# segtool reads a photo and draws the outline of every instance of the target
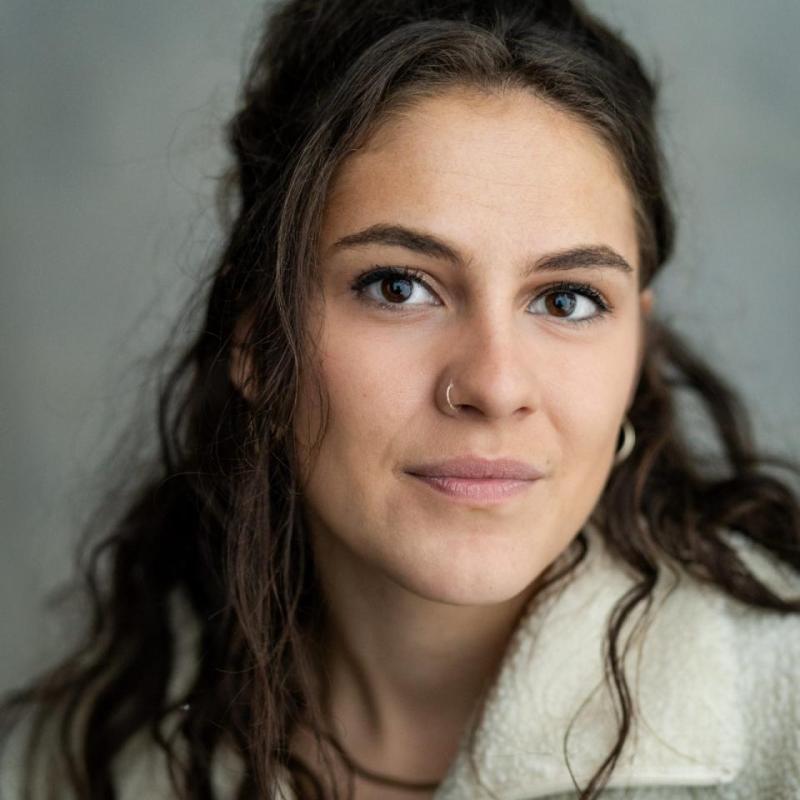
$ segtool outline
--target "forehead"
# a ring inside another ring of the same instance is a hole
[[[612,152],[589,126],[531,93],[517,89],[489,94],[466,88],[419,100],[387,118],[360,149],[351,154],[338,168],[327,199],[321,234],[321,247],[348,233],[376,223],[398,223],[433,232],[469,249],[522,247],[531,253],[591,242],[613,243],[633,263],[637,261],[633,207],[627,186]]]

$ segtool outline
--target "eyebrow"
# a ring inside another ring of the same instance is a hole
[[[360,231],[340,238],[331,246],[333,250],[376,244],[400,247],[421,255],[445,260],[457,265],[463,265],[464,259],[450,246],[436,237],[404,226],[379,223]],[[523,276],[542,271],[556,271],[580,268],[610,268],[629,274],[635,272],[630,264],[616,251],[605,245],[590,245],[571,248],[542,256],[527,266],[523,271]]]

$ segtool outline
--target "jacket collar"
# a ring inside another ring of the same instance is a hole
[[[477,729],[474,752],[479,779],[501,800],[528,800],[576,790],[564,755],[580,785],[584,786],[609,753],[618,735],[614,696],[604,683],[604,640],[609,617],[615,604],[637,579],[607,551],[595,527],[584,528],[590,548],[585,558],[563,585],[554,587],[532,601],[509,643],[498,677],[487,697],[484,715]],[[714,785],[731,781],[742,766],[745,736],[738,697],[734,632],[720,593],[685,576],[679,582],[674,574],[659,577],[650,611],[642,624],[624,627],[621,642],[629,635],[631,642],[625,664],[634,704],[634,727],[607,786],[618,787]],[[471,771],[466,734],[457,756],[436,795],[436,800],[488,797]]]

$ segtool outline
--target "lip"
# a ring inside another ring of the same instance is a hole
[[[499,503],[527,491],[543,474],[530,464],[510,459],[488,459],[466,456],[435,463],[414,466],[405,471],[431,488],[457,502],[489,504]]]
[[[468,479],[488,479],[512,481],[532,481],[543,477],[542,473],[532,465],[521,461],[506,458],[496,459],[489,459],[472,456],[462,456],[446,460],[427,464],[414,465],[404,471],[419,477],[455,478]]]
[[[413,477],[454,500],[465,502],[469,504],[490,504],[502,502],[527,490],[536,483],[532,480],[512,480],[492,478],[486,479],[478,479],[413,475]]]

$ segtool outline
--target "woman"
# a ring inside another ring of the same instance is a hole
[[[174,797],[532,798],[536,797],[737,798],[800,796],[800,692],[793,681],[800,658],[800,516],[797,497],[752,447],[746,416],[726,383],[654,315],[652,283],[671,255],[673,229],[653,122],[654,90],[628,46],[575,3],[525,0],[291,0],[271,16],[229,131],[235,159],[230,232],[207,300],[205,323],[162,394],[161,460],[86,565],[94,618],[75,656],[6,702],[6,719],[24,721],[5,762],[20,775],[25,755],[32,789],[89,798]],[[676,411],[681,389],[701,400],[721,447],[713,459],[692,449],[693,430]]]

